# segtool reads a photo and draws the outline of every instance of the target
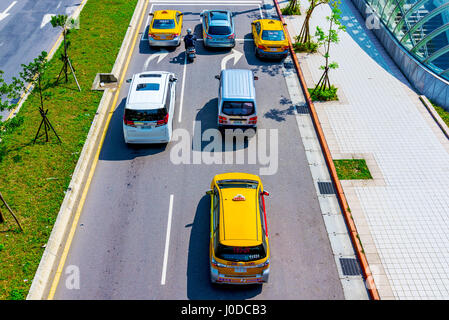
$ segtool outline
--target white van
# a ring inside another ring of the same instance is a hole
[[[256,93],[254,81],[258,79],[251,70],[241,69],[225,69],[218,75],[216,77],[220,82],[218,96],[218,117],[217,122],[219,130],[227,127],[236,128],[234,127],[255,128],[257,127],[257,116]]]
[[[175,105],[175,90],[177,78],[174,73],[162,71],[152,71],[135,74],[126,82],[131,82],[125,107],[123,119],[123,129],[125,142],[131,144],[168,143],[171,139],[173,128],[173,121]]]

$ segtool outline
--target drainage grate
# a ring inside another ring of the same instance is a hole
[[[343,275],[348,276],[352,276],[361,275],[361,273],[357,260],[353,258],[339,258],[340,262],[343,274]]]
[[[305,103],[304,105],[300,105],[296,106],[297,113],[300,114],[309,114],[309,109],[307,105]]]
[[[332,182],[318,182],[318,184],[319,190],[321,194],[335,194],[335,190]]]

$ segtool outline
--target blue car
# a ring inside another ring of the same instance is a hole
[[[227,47],[231,48],[235,46],[235,38],[234,23],[231,11],[221,10],[204,10],[200,15],[202,19],[203,39],[205,47]]]

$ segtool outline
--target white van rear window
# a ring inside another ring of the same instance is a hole
[[[225,114],[231,116],[247,116],[252,114],[255,112],[254,108],[254,104],[251,102],[243,102],[225,101],[224,103],[223,101],[222,112]]]

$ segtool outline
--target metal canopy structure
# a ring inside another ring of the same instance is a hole
[[[449,81],[449,0],[365,0],[399,42],[417,59],[437,74]]]

